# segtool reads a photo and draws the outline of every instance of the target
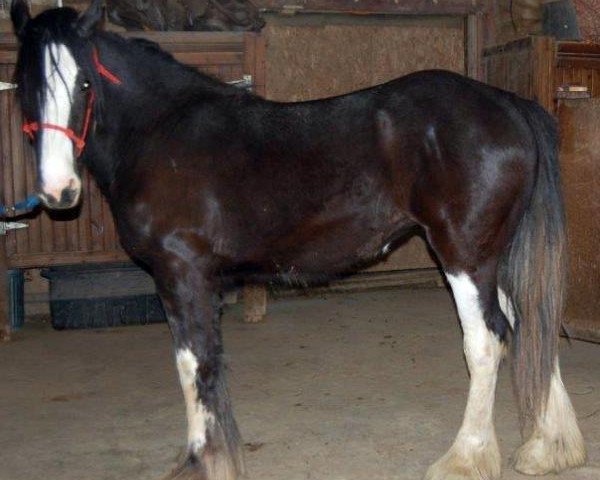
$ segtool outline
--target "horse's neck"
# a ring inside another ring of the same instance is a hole
[[[133,44],[131,49],[120,48],[118,58],[121,63],[115,65],[115,70],[126,72],[119,85],[110,85],[103,89],[101,110],[98,114],[98,127],[95,132],[90,154],[85,156],[85,162],[95,178],[102,191],[108,196],[118,162],[122,162],[126,151],[130,152],[135,143],[141,141],[149,126],[156,125],[160,119],[179,104],[184,104],[188,96],[202,94],[203,90],[208,94],[212,94],[220,88],[218,84],[208,79],[204,79],[185,67],[171,61],[160,54],[152,52],[140,45]]]

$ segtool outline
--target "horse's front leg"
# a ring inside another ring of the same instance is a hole
[[[167,478],[171,479],[218,480],[233,480],[243,473],[243,462],[238,430],[232,412],[225,380],[222,341],[220,329],[220,300],[211,283],[198,266],[177,260],[169,262],[169,269],[157,276],[157,286],[161,296],[173,337],[176,363],[186,405],[188,428],[187,448],[185,456],[180,464]]]

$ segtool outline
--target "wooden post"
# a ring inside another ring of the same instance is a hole
[[[482,12],[470,14],[466,17],[466,63],[466,72],[469,77],[480,81],[484,80],[482,52],[483,52],[483,46],[484,16]]]
[[[10,318],[9,313],[8,270],[5,246],[5,235],[0,235],[0,341],[6,341],[10,340],[11,332]]]
[[[245,33],[245,39],[244,54],[245,58],[244,73],[252,75],[253,81],[253,91],[259,95],[265,96],[265,52],[266,44],[264,34],[252,33]],[[244,303],[244,322],[253,323],[261,322],[266,314],[267,306],[267,292],[265,286],[255,285],[249,285],[244,287],[243,297]]]
[[[248,323],[257,323],[263,320],[266,313],[267,301],[267,295],[266,288],[263,286],[248,285],[244,287],[244,320]]]

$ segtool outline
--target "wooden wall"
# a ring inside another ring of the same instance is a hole
[[[526,98],[535,99],[550,111],[554,111],[555,85],[556,46],[552,38],[530,36],[501,45],[485,49],[483,55],[485,81],[494,86],[514,92]]]
[[[597,198],[600,185],[600,138],[598,134],[600,122],[600,98],[590,100],[571,100],[561,101],[558,112],[561,130],[561,168],[568,226],[568,241],[570,257],[569,288],[566,312],[566,332],[571,336],[600,342],[600,252],[597,241],[600,236],[600,203]]]
[[[417,19],[396,18],[390,19],[365,19],[342,16],[303,15],[293,19],[278,17],[270,18],[264,31],[268,46],[267,52],[266,93],[270,99],[287,101],[305,100],[340,94],[381,83],[417,70],[432,68],[444,68],[465,73],[464,22],[459,18],[437,19],[433,20],[425,18]]]

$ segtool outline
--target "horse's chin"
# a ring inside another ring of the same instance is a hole
[[[43,194],[45,193],[40,194],[40,198],[45,208],[52,210],[68,210],[76,207],[80,203],[81,195],[81,191],[71,193],[67,198],[62,198],[58,201],[54,196]]]

